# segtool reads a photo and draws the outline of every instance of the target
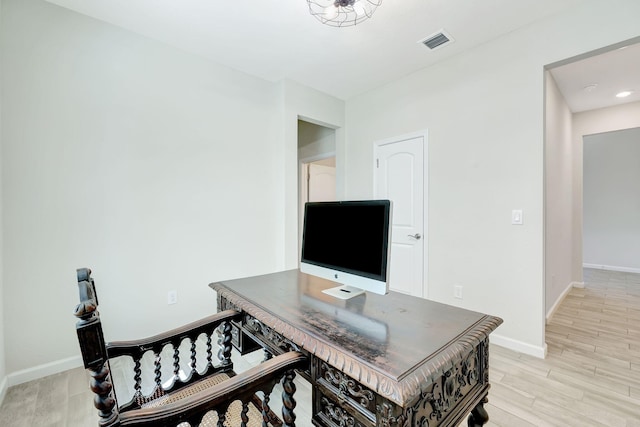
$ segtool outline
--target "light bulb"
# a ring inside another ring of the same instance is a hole
[[[332,20],[336,18],[338,14],[338,7],[333,5],[330,5],[324,9],[323,18],[327,20]]]
[[[634,92],[632,91],[623,91],[616,94],[616,97],[621,98],[627,97],[631,95]]]
[[[353,8],[356,14],[359,16],[367,14],[367,11],[364,3],[362,0],[358,0],[353,4]]]

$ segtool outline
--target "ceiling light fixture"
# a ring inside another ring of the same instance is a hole
[[[629,96],[634,92],[632,91],[626,90],[628,91],[622,91],[616,94],[616,97],[620,98],[624,98]]]
[[[382,2],[382,0],[307,0],[311,14],[324,24],[337,27],[353,26],[371,17],[377,8]]]

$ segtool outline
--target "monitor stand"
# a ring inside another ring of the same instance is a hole
[[[357,296],[365,293],[365,290],[351,286],[346,285],[342,285],[337,287],[325,289],[322,292],[331,296],[335,297],[339,299],[346,300]]]

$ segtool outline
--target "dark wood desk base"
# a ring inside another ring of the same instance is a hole
[[[410,386],[420,391],[411,395],[411,399],[402,403],[391,400],[395,395],[387,390],[398,386],[399,381],[389,381],[388,385],[377,380],[377,391],[357,380],[365,369],[362,364],[346,361],[340,369],[333,365],[341,366],[315,343],[311,349],[308,342],[313,340],[307,335],[304,342],[291,334],[290,328],[279,318],[240,297],[219,284],[212,284],[213,288],[218,292],[218,310],[234,309],[243,312],[242,320],[233,325],[232,343],[242,354],[260,347],[274,355],[293,350],[301,351],[308,356],[310,363],[308,369],[300,373],[312,384],[312,422],[317,427],[417,427],[458,426],[468,414],[468,427],[480,427],[488,421],[488,416],[483,406],[486,402],[490,385],[488,372],[489,348],[488,333],[502,321],[497,318],[481,337],[474,331],[467,341],[475,343],[464,355],[450,351],[434,377],[418,379],[416,372],[408,372],[406,376],[412,375],[415,380]]]

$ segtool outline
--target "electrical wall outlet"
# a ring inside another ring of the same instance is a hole
[[[173,291],[169,291],[167,295],[167,302],[169,305],[178,303],[177,302],[177,291],[175,290],[171,290]]]
[[[454,297],[458,299],[463,299],[463,287],[459,285],[454,285]]]

